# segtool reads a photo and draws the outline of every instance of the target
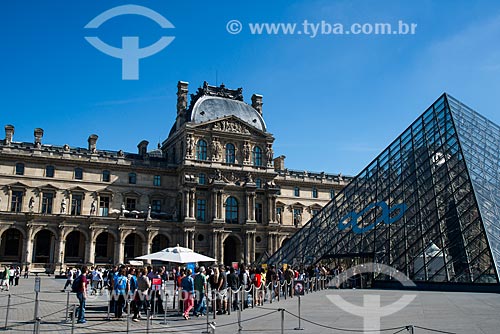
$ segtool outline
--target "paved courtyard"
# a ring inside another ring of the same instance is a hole
[[[404,292],[389,290],[344,290],[329,289],[307,294],[301,298],[302,333],[348,333],[344,329],[363,333],[364,319],[345,311],[337,306],[341,297],[347,302],[361,307],[365,305],[380,305],[380,307],[371,307],[357,312],[367,319],[376,319],[381,309],[385,311],[404,295],[416,295],[412,301],[398,312],[382,317],[380,323],[381,333],[409,333],[403,326],[414,325],[414,333],[439,333],[428,329],[451,333],[500,333],[500,298],[499,294],[447,292]],[[215,333],[237,333],[239,329],[243,331],[281,333],[282,312],[277,309],[284,309],[284,333],[300,333],[293,328],[298,327],[298,297],[267,303],[262,307],[244,310],[241,314],[241,328],[238,324],[238,312],[219,316],[214,319],[211,315],[209,321],[215,321]],[[0,292],[0,330],[4,329],[9,292],[11,296],[6,333],[25,333],[33,332],[34,304],[34,276],[26,280],[21,279],[19,286],[14,287],[8,292]],[[67,294],[60,291],[66,281],[42,275],[39,299],[40,333],[49,332],[72,333],[72,321],[66,322],[66,304]],[[136,323],[125,320],[107,320],[106,297],[89,298],[87,310],[87,324],[74,326],[74,333],[126,333],[128,324],[130,333],[148,333],[147,321]],[[186,321],[173,309],[171,300],[165,324],[163,315],[157,315],[150,324],[149,333],[200,333],[206,330],[206,318],[196,318]],[[69,293],[70,304],[77,303],[75,294]],[[351,306],[350,313],[356,308]],[[377,300],[380,295],[380,304]]]

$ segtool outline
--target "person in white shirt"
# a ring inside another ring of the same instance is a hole
[[[100,268],[95,268],[92,272],[92,288],[96,290],[102,288],[102,274],[100,270]]]

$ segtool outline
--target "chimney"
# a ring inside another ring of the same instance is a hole
[[[13,137],[14,133],[14,126],[12,125],[6,125],[5,128],[5,145],[10,145],[12,142]]]
[[[262,115],[262,104],[263,106],[262,97],[263,99],[262,95],[257,94],[253,94],[251,98],[252,103],[252,107],[261,115]]]
[[[287,158],[283,155],[280,155],[282,156],[277,157],[273,160],[274,162],[274,167],[275,171],[284,171],[285,169],[285,158]]]
[[[147,149],[149,142],[145,140],[143,140],[137,145],[138,149],[138,154],[143,157],[145,157],[147,154]]]
[[[188,88],[189,83],[188,82],[178,81],[177,88],[178,88],[177,93],[177,112],[179,113],[187,109]]]
[[[182,124],[183,124],[184,120],[184,113],[188,106],[188,87],[189,83],[188,82],[178,81],[177,88],[178,88],[177,93],[177,112],[176,125],[176,129],[179,129]]]
[[[88,137],[88,150],[92,153],[96,153],[96,144],[98,137],[96,134],[93,134]]]
[[[34,143],[36,148],[41,148],[43,135],[44,133],[43,129],[39,128],[35,128],[34,131]]]

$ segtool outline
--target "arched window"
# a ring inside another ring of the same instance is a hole
[[[196,155],[198,160],[207,160],[207,142],[204,140],[199,140],[197,143],[196,151]]]
[[[227,145],[226,143],[226,163],[229,163],[234,164],[235,162],[235,147],[232,143],[228,143]]]
[[[256,146],[253,149],[253,165],[256,166],[262,166],[262,150],[260,147]]]
[[[225,221],[226,223],[231,224],[237,224],[238,222],[238,201],[233,197],[228,197],[225,203],[226,208]]]

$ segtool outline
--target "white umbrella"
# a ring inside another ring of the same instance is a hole
[[[161,251],[145,255],[135,258],[141,260],[156,260],[168,262],[181,263],[206,262],[215,262],[215,259],[195,252],[188,248],[178,246],[172,247],[161,250]]]

